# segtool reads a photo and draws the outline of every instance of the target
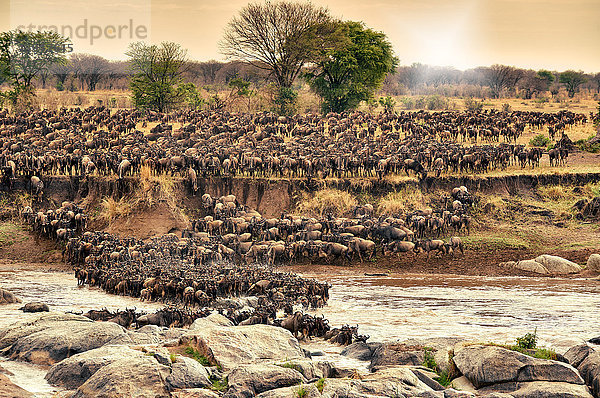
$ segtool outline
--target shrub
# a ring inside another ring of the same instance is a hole
[[[308,396],[308,391],[304,386],[300,386],[296,393],[296,397],[299,398],[304,398]]]
[[[468,111],[481,111],[483,108],[483,101],[478,101],[471,97],[469,97],[464,99],[465,106]]]
[[[386,112],[393,112],[396,102],[391,96],[386,96],[388,97],[380,97],[379,100],[379,104],[381,104],[384,108]]]
[[[530,140],[529,145],[535,147],[546,147],[551,143],[550,139],[542,134],[539,134]]]
[[[511,104],[505,103],[502,106],[502,111],[506,113],[511,113],[512,111],[512,109],[510,105]]]
[[[516,338],[516,342],[518,347],[524,349],[535,349],[537,344],[537,329],[535,329],[533,334],[531,333],[526,333],[524,336]]]

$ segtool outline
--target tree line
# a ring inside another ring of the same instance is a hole
[[[371,29],[361,22],[340,20],[332,16],[327,8],[318,7],[308,2],[280,1],[248,4],[227,24],[219,46],[227,61],[192,62],[179,44],[168,42],[158,44],[132,43],[126,53],[127,61],[111,61],[93,54],[66,54],[65,47],[70,44],[69,40],[53,32],[29,32],[13,31],[0,33],[0,79],[11,87],[1,94],[13,107],[20,105],[27,107],[37,88],[53,87],[57,90],[130,90],[135,107],[163,111],[183,106],[200,107],[207,103],[214,108],[222,107],[225,101],[217,92],[227,87],[230,97],[251,98],[262,86],[269,85],[273,90],[272,109],[279,114],[294,114],[297,110],[298,87],[306,85],[320,98],[322,112],[339,112],[356,108],[361,102],[374,103],[376,92],[385,95],[420,94],[442,89],[445,96],[473,96],[497,98],[517,95],[527,99],[550,92],[554,96],[562,87],[571,98],[583,87],[600,94],[600,73],[592,74],[571,70],[558,73],[546,70],[528,70],[500,64],[461,71],[448,67],[435,67],[416,63],[409,66],[401,66],[386,35]],[[207,102],[201,90],[208,87],[216,93]],[[465,91],[464,87],[480,89],[474,95]]]

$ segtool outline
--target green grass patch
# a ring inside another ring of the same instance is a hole
[[[187,348],[186,346],[184,353],[191,358],[195,360],[204,366],[211,366],[210,362],[206,356],[202,355],[199,351],[194,348],[190,346],[188,346]]]
[[[275,365],[285,368],[287,368],[292,369],[298,371],[299,373],[303,373],[302,370],[301,366],[295,363],[290,361],[286,361],[286,362],[278,364]]]
[[[468,244],[468,247],[474,250],[506,249],[515,250],[527,250],[531,248],[531,244],[529,241],[517,236],[489,235],[474,235],[461,238],[465,244]]]
[[[308,391],[302,384],[296,392],[296,397],[299,398],[303,398],[307,397],[309,392]]]
[[[435,351],[429,347],[424,347],[424,360],[422,365],[430,369],[439,376],[433,379],[446,388],[451,382],[452,378],[448,371],[440,369],[436,361],[433,352]]]
[[[316,383],[315,385],[319,392],[322,393],[324,389],[325,382],[325,378],[320,378]]]
[[[210,388],[213,391],[219,392],[223,392],[227,390],[228,388],[228,381],[226,376],[225,378],[221,379],[216,378],[212,378],[209,380],[213,383],[212,384]]]

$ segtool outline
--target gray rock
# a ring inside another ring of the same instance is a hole
[[[591,271],[596,272],[600,272],[600,254],[591,254],[587,261],[586,268]]]
[[[561,382],[537,381],[531,382],[514,382],[502,383],[490,386],[477,390],[478,395],[483,395],[495,393],[501,393],[508,394],[515,398],[593,398],[585,385],[576,384]]]
[[[547,255],[543,255],[536,257],[535,261],[543,265],[547,269],[550,274],[569,274],[578,273],[582,271],[582,267],[577,264],[573,262],[557,256]]]
[[[299,386],[287,387],[272,390],[264,392],[256,396],[258,398],[292,398],[300,396],[300,391],[304,391],[304,398],[315,398],[323,396],[318,390],[314,384],[313,384]]]
[[[146,355],[140,351],[134,350],[124,346],[113,346],[111,345],[98,348],[74,355],[61,361],[50,368],[45,377],[50,384],[57,385],[69,389],[76,389],[84,383],[97,371],[102,367],[125,358],[140,357]]]
[[[424,360],[424,355],[423,346],[419,345],[408,345],[404,343],[392,342],[381,344],[373,353],[369,369],[374,370],[387,366],[408,365],[419,366],[423,364]]]
[[[199,388],[208,387],[212,385],[211,381],[209,379],[209,374],[205,368],[199,363],[193,359],[181,356],[178,356],[176,362],[171,365],[171,373],[166,380],[168,384],[171,388]]]
[[[93,374],[85,383],[78,388],[72,398],[122,397],[151,398],[166,398],[170,397],[165,381],[171,371],[168,367],[161,365],[151,356],[145,356],[143,357],[125,358],[104,366]]]
[[[207,328],[218,327],[226,327],[233,326],[233,323],[227,318],[213,311],[209,316],[203,318],[199,318],[194,321],[192,325],[190,325],[189,330],[191,331],[195,330],[199,330]]]
[[[360,341],[349,345],[342,350],[340,354],[347,357],[363,361],[371,361],[374,351],[382,344],[376,343],[368,343]]]
[[[596,397],[600,395],[600,352],[595,351],[589,353],[586,357],[580,364],[578,367],[579,372],[587,385],[591,388],[593,393]]]
[[[306,358],[298,342],[289,331],[279,327],[264,325],[252,325],[250,326],[222,327],[209,327],[190,331],[179,340],[181,344],[193,344],[199,346],[199,351],[208,358],[212,357],[225,369],[232,369],[243,364],[249,364],[262,361],[292,360]],[[206,348],[211,352],[203,352]]]
[[[6,304],[19,303],[22,301],[18,298],[14,295],[14,294],[7,290],[0,288],[0,304]]]
[[[476,396],[475,394],[468,392],[464,391],[460,391],[449,388],[444,391],[444,398],[472,398]]]
[[[171,392],[171,395],[175,398],[218,398],[219,396],[218,394],[210,390],[201,388],[195,388],[191,389],[183,389]]]
[[[438,377],[438,375],[429,369],[422,367],[412,367],[411,370],[419,379],[422,382],[431,388],[436,391],[440,391],[446,389],[434,379]]]
[[[576,369],[569,365],[560,362],[533,358],[520,353],[495,346],[474,345],[461,348],[455,353],[453,360],[457,367],[472,383],[477,388],[493,384],[509,382],[546,381],[564,382],[574,384],[584,384]]]
[[[19,308],[24,312],[28,313],[45,312],[49,312],[50,310],[47,304],[38,302],[33,302],[25,304],[23,307]]]
[[[515,263],[514,268],[525,271],[540,274],[547,274],[550,272],[544,266],[535,260],[522,260]]]
[[[228,376],[228,382],[229,388],[225,396],[231,398],[241,398],[252,397],[263,392],[280,388],[296,385],[307,382],[307,380],[301,373],[294,369],[273,365],[250,365],[239,367],[231,371]]]
[[[114,341],[122,340],[126,333],[122,327],[112,322],[101,322],[85,321],[77,316],[56,316],[51,313],[45,313],[46,316],[41,316],[30,322],[18,322],[4,329],[5,334],[0,340],[1,346],[12,341],[12,344],[5,352],[13,359],[18,359],[44,365],[51,365],[73,355],[97,348]]]
[[[136,330],[137,333],[151,334],[154,335],[162,335],[162,333],[167,329],[163,329],[158,326],[154,325],[146,325]]]
[[[565,359],[569,362],[569,364],[576,368],[578,368],[582,362],[590,353],[594,352],[594,349],[587,344],[581,344],[570,348],[564,355]]]
[[[22,320],[7,326],[0,329],[0,349],[4,349],[13,345],[17,340],[21,338],[43,330],[56,327],[67,322],[93,323],[93,321],[85,317],[77,315],[53,312],[48,313],[42,313],[33,318]]]
[[[319,362],[308,359],[299,359],[291,361],[280,361],[275,363],[275,365],[284,367],[288,367],[298,371],[308,380],[319,379],[317,378],[328,377],[334,365],[326,361],[319,361]]]
[[[361,380],[349,379],[326,379],[324,385],[322,396],[330,398],[339,397],[365,398],[378,397],[415,397],[444,398],[443,391],[435,391],[420,381],[414,374],[409,367],[397,367],[395,368],[387,368],[376,372]]]

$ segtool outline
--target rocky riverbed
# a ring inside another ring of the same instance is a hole
[[[345,348],[341,353],[348,361],[336,361],[318,351],[304,349],[288,330],[268,325],[233,326],[229,320],[216,313],[198,320],[188,329],[147,326],[135,331],[127,330],[111,322],[95,322],[78,315],[46,311],[0,329],[0,351],[9,358],[43,366],[47,382],[60,388],[57,396],[66,398],[105,397],[229,397],[430,397],[435,398],[484,396],[491,397],[597,397],[600,378],[600,353],[590,344],[577,345],[553,360],[536,358],[500,346],[470,342],[455,338],[424,339],[381,343],[356,343]],[[15,396],[31,396],[15,386]],[[440,384],[450,379],[451,383],[445,387]]]

